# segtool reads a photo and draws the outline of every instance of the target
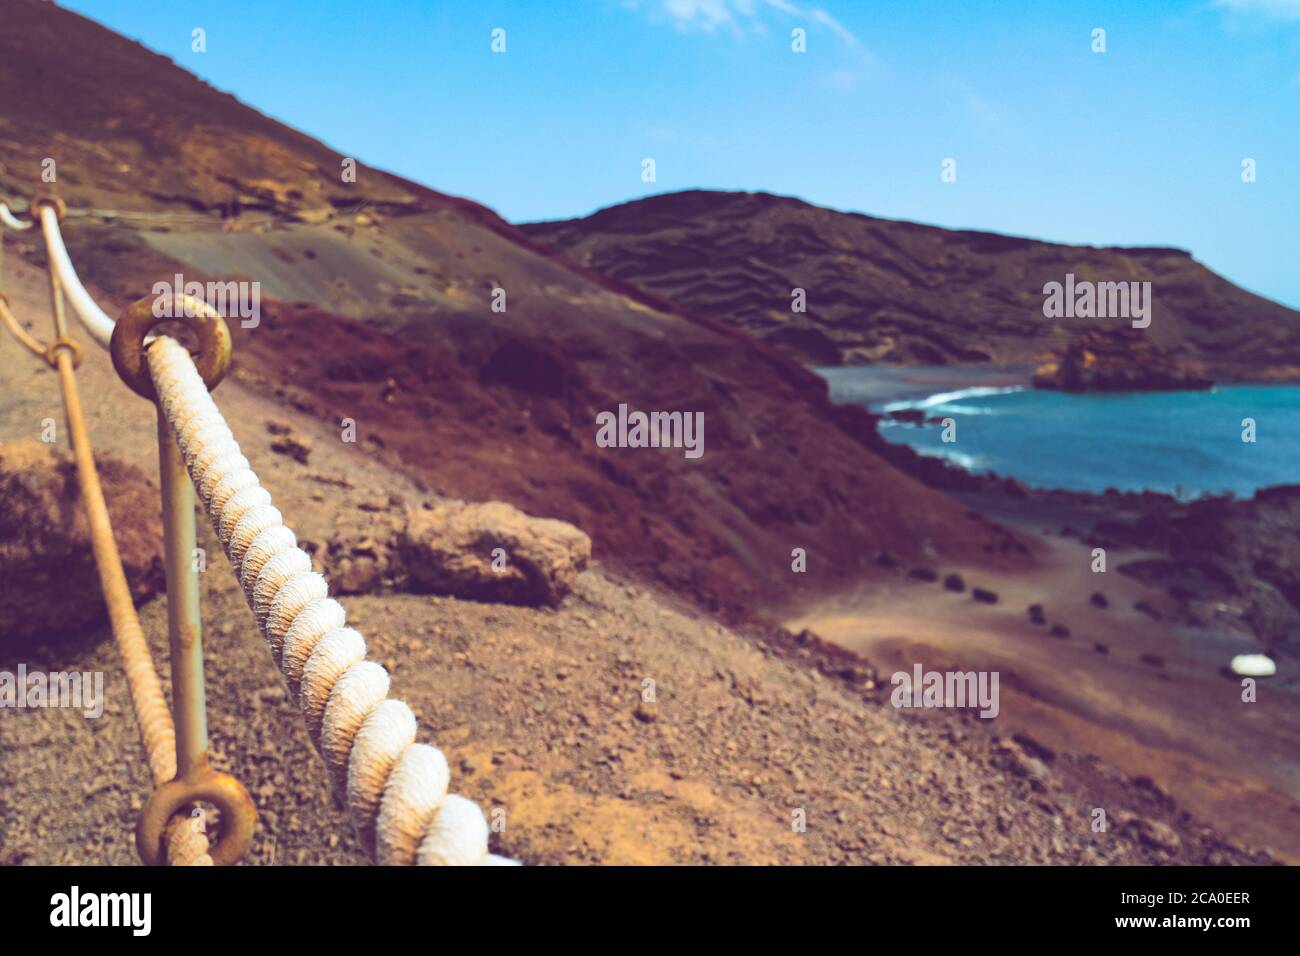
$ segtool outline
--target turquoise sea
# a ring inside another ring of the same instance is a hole
[[[1227,492],[1246,498],[1262,487],[1300,483],[1300,386],[1228,385],[1206,392],[1155,392],[1075,395],[1004,384],[982,384],[935,392],[935,385],[946,377],[955,384],[956,370],[904,370],[861,367],[821,370],[836,402],[865,404],[875,412],[918,408],[929,418],[951,418],[956,424],[956,442],[943,443],[941,424],[911,425],[882,421],[882,435],[890,441],[908,444],[924,454],[944,457],[969,470],[1011,476],[1031,486],[1098,492],[1111,488],[1127,491],[1154,490],[1186,497]],[[1243,442],[1243,418],[1256,421],[1255,443]]]

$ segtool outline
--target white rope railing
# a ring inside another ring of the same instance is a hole
[[[104,348],[108,347],[115,323],[98,305],[83,286],[70,260],[59,229],[58,211],[49,204],[42,203],[37,206],[37,217],[42,229],[51,268],[56,274],[64,292],[83,325],[94,340]]]
[[[0,202],[0,224],[14,231],[25,231],[31,229],[35,223],[29,222],[23,222],[15,217],[7,204]]]
[[[196,489],[279,668],[304,715],[312,738],[363,842],[383,864],[508,865],[514,862],[488,853],[488,825],[478,805],[463,797],[447,794],[451,771],[440,750],[415,741],[417,721],[406,703],[388,698],[390,678],[383,666],[367,660],[365,638],[347,626],[345,610],[328,595],[327,581],[318,572],[253,472],[184,346],[164,335],[147,347],[149,369],[163,413],[170,425]]]
[[[31,222],[24,222],[16,218],[6,203],[0,203],[0,223],[11,230],[26,231],[39,223],[45,243],[50,267],[57,277],[63,293],[72,304],[74,311],[89,334],[101,347],[108,348],[115,322],[98,305],[86,290],[73,267],[59,228],[61,202],[57,207],[50,201],[36,201],[28,210],[28,214],[34,216]]]
[[[346,625],[345,610],[329,596],[326,579],[311,570],[311,561],[252,471],[188,353],[176,340],[163,336],[148,345],[149,372],[192,479],[275,660],[305,716],[311,736],[366,848],[383,864],[462,865],[517,865],[515,861],[488,853],[488,824],[477,803],[448,791],[451,771],[439,749],[415,741],[417,721],[406,703],[388,698],[390,679],[384,667],[365,659],[365,638]],[[37,202],[35,221],[23,223],[0,202],[0,220],[7,228],[25,230],[40,222],[50,265],[86,329],[100,346],[109,347],[115,323],[94,301],[77,276],[59,230],[59,211],[51,203]],[[172,858],[198,856],[185,835],[169,829],[168,840]]]
[[[59,225],[61,215],[82,215],[92,212],[119,217],[149,217],[173,220],[180,218],[174,215],[164,216],[146,213],[121,213],[109,210],[72,210],[65,213],[61,204],[57,207],[50,202],[37,201],[28,210],[28,215],[34,215],[32,221],[25,222],[17,218],[6,203],[0,202],[0,224],[14,231],[27,231],[39,223],[46,246],[49,261],[60,282],[64,293],[73,306],[74,311],[89,334],[101,347],[108,348],[115,322],[95,301],[85,288],[76,272],[66,248]],[[200,220],[212,218],[199,216]]]

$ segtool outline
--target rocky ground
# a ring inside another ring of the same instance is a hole
[[[447,751],[457,787],[504,821],[493,848],[531,863],[617,862],[882,863],[921,862],[1264,862],[1269,856],[1239,846],[1193,818],[1149,779],[1128,776],[1092,758],[1054,752],[1025,735],[1013,740],[977,720],[943,711],[914,716],[893,709],[872,666],[809,638],[800,643],[730,631],[673,598],[595,566],[578,576],[574,591],[557,610],[396,593],[348,598],[349,615],[418,715],[424,736]],[[109,698],[104,718],[91,721],[67,710],[9,711],[0,714],[0,858],[7,863],[132,863],[131,826],[147,790],[145,767],[112,643],[102,627],[69,639],[49,635],[7,652],[2,666],[105,671]],[[265,863],[363,863],[318,762],[223,559],[215,559],[204,577],[211,735],[217,764],[243,780],[262,814],[252,860]],[[340,528],[427,496],[408,478],[292,407],[275,407],[234,379],[216,394],[254,467],[302,538],[325,543]],[[152,410],[120,386],[102,354],[92,353],[80,375],[97,447],[156,473]],[[52,374],[10,346],[3,360],[9,387],[0,403],[0,433],[7,441],[29,436],[59,407]],[[156,599],[141,610],[147,632],[166,681],[164,602]],[[40,314],[40,275],[26,272],[13,287],[19,314]],[[1092,810],[1106,808],[1109,828],[1094,833]],[[286,431],[309,450],[306,459],[283,441]]]
[[[1135,646],[1102,657],[1077,637],[1055,642],[1010,607],[1019,576],[1041,571],[1052,550],[1037,530],[1012,529],[953,496],[986,485],[954,483],[885,446],[865,409],[831,406],[824,381],[776,349],[851,361],[1035,361],[1067,340],[1062,328],[1044,336],[1033,290],[1081,262],[1104,279],[1111,268],[1168,282],[1177,315],[1152,327],[1172,344],[1285,378],[1299,362],[1292,313],[1236,290],[1176,250],[1079,250],[1010,239],[847,217],[769,197],[660,196],[634,212],[641,227],[666,207],[668,230],[621,264],[574,249],[579,265],[480,206],[362,166],[354,183],[339,177],[341,154],[229,98],[161,57],[51,3],[6,0],[0,66],[0,191],[17,198],[44,192],[43,158],[56,157],[70,254],[98,301],[114,314],[164,279],[260,281],[261,323],[235,330],[236,365],[216,396],[264,485],[350,608],[351,619],[454,767],[454,787],[482,801],[498,828],[493,848],[528,862],[854,862],[1247,863],[1296,858],[1293,800],[1226,760],[1209,794],[1192,786],[1203,765],[1160,747],[1202,727],[1204,678],[1171,656],[1167,674],[1135,680]],[[147,791],[142,755],[107,631],[48,618],[34,634],[0,638],[0,668],[102,669],[110,697],[102,719],[56,710],[0,710],[0,862],[131,862],[132,821]],[[362,862],[302,728],[209,533],[203,532],[211,734],[218,765],[243,779],[262,813],[253,862]],[[956,664],[1024,648],[1034,668],[1007,668],[1015,722],[895,710],[885,692],[899,637],[948,643]],[[136,472],[158,473],[152,408],[126,391],[93,348],[79,377],[124,538],[157,527]],[[79,613],[94,607],[85,555],[52,471],[33,489],[22,467],[6,498],[63,503],[58,535],[20,529],[1,556],[20,566],[36,541],[57,540],[69,574],[38,573],[20,598]],[[594,415],[621,405],[705,414],[707,455],[607,453],[592,443]],[[0,335],[0,461],[63,417],[51,372]],[[670,267],[669,302],[625,262],[664,266],[663,248],[686,249],[676,219],[700,206],[726,248],[701,253],[712,278]],[[30,232],[8,240],[4,287],[19,315],[48,328],[44,253]],[[850,587],[899,602],[835,624],[841,647],[772,622],[793,603],[818,605]],[[516,580],[485,566],[484,546],[530,540],[515,514],[462,508],[497,502],[578,528],[537,546]],[[786,328],[790,287],[801,283],[825,328]],[[141,607],[148,637],[165,672],[164,603],[155,597]],[[1265,752],[1238,734],[1204,734],[1259,761]],[[771,344],[692,308],[733,312]],[[1079,612],[1053,590],[1052,625]],[[1076,718],[1110,723],[1104,735],[1074,732]],[[879,295],[862,307],[866,258]],[[948,590],[949,573],[962,573],[970,592]],[[769,262],[801,264],[787,276]]]

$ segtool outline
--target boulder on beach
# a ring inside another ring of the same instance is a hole
[[[0,602],[0,642],[77,634],[106,624],[107,616],[72,458],[49,445],[27,440],[0,445]],[[158,489],[134,466],[103,455],[96,458],[99,474],[120,554],[137,605],[165,589],[162,555],[161,505]]]
[[[1255,677],[1267,677],[1276,675],[1276,662],[1268,656],[1263,654],[1241,654],[1233,657],[1230,662],[1230,668],[1236,675]]]
[[[563,521],[531,517],[503,501],[477,504],[439,504],[431,510],[410,510],[400,541],[401,558],[406,572],[406,588],[415,592],[442,594],[483,601],[534,606],[558,606],[590,559],[591,539],[583,531]]]

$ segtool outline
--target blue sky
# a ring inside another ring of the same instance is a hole
[[[64,0],[64,5],[144,43],[223,90],[365,162],[485,203],[513,221],[576,216],[642,195],[694,187],[773,191],[831,207],[930,223],[1082,243],[1179,246],[1248,289],[1300,308],[1300,0],[1211,0],[1098,3],[1034,0],[869,2],[837,0],[375,0],[367,4],[337,0]],[[807,53],[790,51],[794,28],[807,31]],[[956,158],[957,182],[941,182],[941,162]],[[190,51],[195,26],[207,33],[207,53]],[[657,182],[642,182],[642,159],[655,158]],[[506,53],[492,53],[492,29],[505,29]],[[1256,160],[1257,182],[1242,183],[1241,163]],[[1092,52],[1095,28],[1105,29],[1106,53]]]

